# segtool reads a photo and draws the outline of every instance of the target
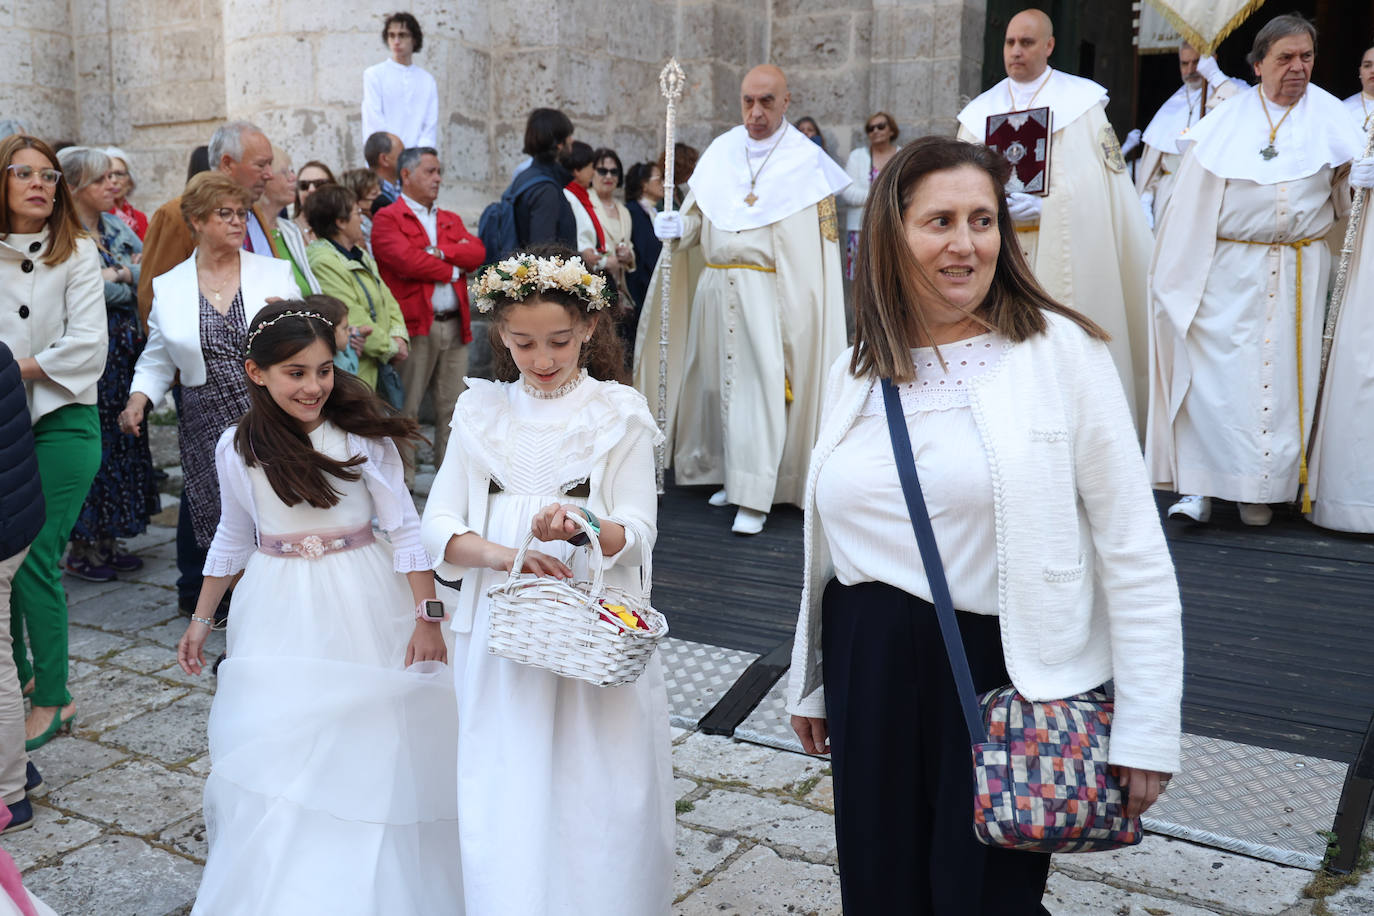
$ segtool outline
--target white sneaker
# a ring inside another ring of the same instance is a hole
[[[1172,517],[1184,517],[1200,523],[1205,523],[1210,520],[1211,510],[1211,498],[1206,496],[1186,495],[1168,509],[1167,516]]]
[[[1237,503],[1239,514],[1242,522],[1249,526],[1266,526],[1272,521],[1273,513],[1269,505],[1265,504],[1243,503]]]
[[[739,507],[731,529],[735,534],[752,535],[759,534],[763,530],[768,514],[743,507]]]
[[[729,504],[729,502],[726,490],[722,488],[711,495],[708,500],[709,505],[716,507],[723,507]]]

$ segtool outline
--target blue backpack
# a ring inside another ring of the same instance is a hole
[[[528,168],[514,179],[499,200],[488,205],[481,214],[478,225],[478,235],[486,250],[487,264],[495,263],[519,248],[520,244],[515,216],[515,202],[522,193],[540,182],[557,183],[551,176]]]

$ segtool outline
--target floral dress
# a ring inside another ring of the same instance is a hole
[[[129,397],[134,367],[147,341],[137,311],[138,267],[134,260],[144,247],[135,234],[117,216],[106,213],[100,217],[100,255],[103,267],[128,267],[134,275],[133,284],[108,282],[104,283],[109,345],[106,366],[96,386],[102,449],[102,463],[71,533],[76,550],[94,550],[99,556],[87,556],[88,561],[101,562],[110,556],[116,538],[131,537],[145,531],[150,517],[161,510],[145,422],[142,435],[136,436],[120,431],[117,420]]]

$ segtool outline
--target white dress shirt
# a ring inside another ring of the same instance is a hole
[[[365,138],[376,132],[387,131],[398,135],[405,147],[427,146],[437,148],[437,85],[432,75],[417,65],[403,65],[389,59],[365,69],[363,79],[362,134]]]
[[[461,269],[453,266],[450,281],[435,284],[432,299],[433,310],[436,315],[453,311],[458,308],[458,301],[451,284],[458,282],[462,275]],[[426,232],[432,246],[438,246],[437,229],[437,208],[432,207],[428,208],[403,193],[401,197],[419,220]]]
[[[955,607],[975,614],[999,614],[998,563],[993,481],[986,452],[973,412],[970,395],[975,381],[995,368],[1011,344],[995,332],[940,347],[948,370],[942,368],[933,348],[912,349],[917,376],[914,382],[898,386],[925,499]],[[818,468],[814,506],[825,522],[823,530],[838,580],[845,585],[883,581],[924,600],[933,601],[924,565],[911,559],[919,555],[890,442],[881,386],[875,381],[850,429]]]

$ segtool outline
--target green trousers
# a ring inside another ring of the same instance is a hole
[[[46,506],[46,520],[13,580],[10,607],[14,658],[20,684],[35,678],[34,706],[63,706],[72,701],[68,688],[68,610],[61,569],[63,551],[101,462],[101,436],[96,405],[69,405],[45,415],[33,426],[36,454]]]

